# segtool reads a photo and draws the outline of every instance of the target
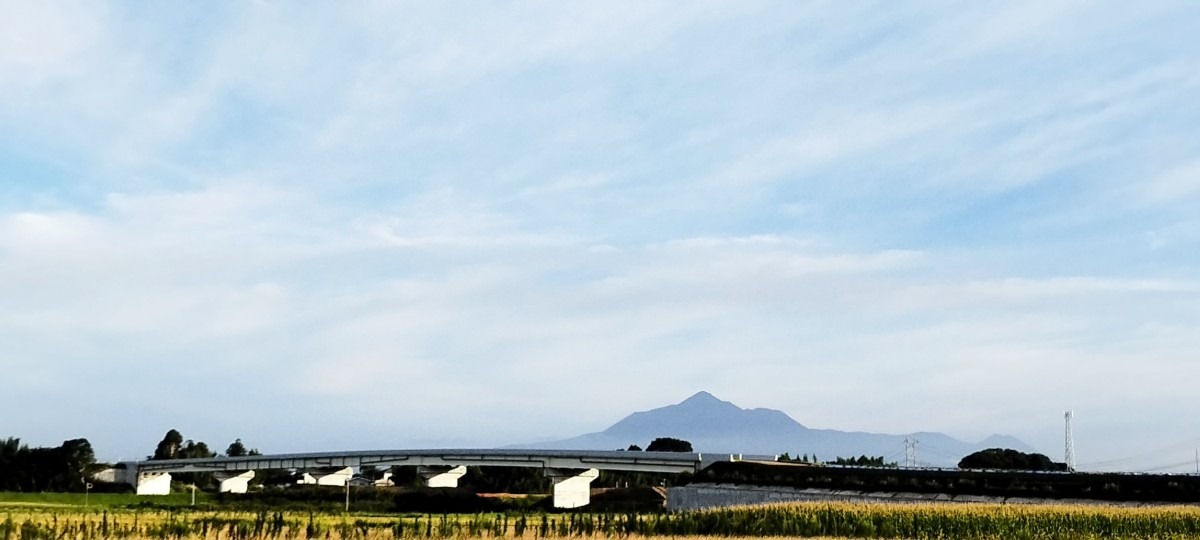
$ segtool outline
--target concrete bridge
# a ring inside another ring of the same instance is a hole
[[[350,480],[350,470],[368,466],[383,468],[395,466],[414,466],[429,487],[456,487],[467,466],[539,468],[552,480],[554,507],[573,508],[586,505],[590,500],[590,484],[604,470],[655,473],[695,472],[714,462],[739,459],[735,456],[668,452],[482,449],[456,449],[452,450],[398,450],[331,452],[129,462],[123,463],[126,481],[134,486],[138,495],[162,495],[170,492],[171,473],[198,472],[214,473],[223,492],[245,492],[256,470],[279,469],[306,471],[341,469],[337,474],[313,478],[313,482],[328,485],[344,485]]]

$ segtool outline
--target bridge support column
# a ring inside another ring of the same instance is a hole
[[[254,478],[255,472],[251,470],[242,472],[218,472],[214,473],[214,477],[219,483],[219,492],[224,493],[245,493],[248,491],[249,481]]]
[[[349,467],[342,468],[323,468],[304,471],[297,484],[303,485],[344,486],[353,477],[353,468]]]
[[[449,467],[437,466],[419,466],[416,473],[424,479],[427,487],[436,488],[453,488],[458,486],[458,480],[466,474],[466,466]]]
[[[136,494],[140,496],[145,495],[170,495],[171,478],[171,473],[157,472],[138,473],[136,471],[132,476],[133,480],[131,483],[135,488]]]
[[[577,508],[587,505],[590,501],[590,485],[599,475],[599,471],[595,469],[560,469],[546,468],[543,473],[553,482],[553,507],[558,508]]]

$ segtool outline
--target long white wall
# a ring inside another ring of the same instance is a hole
[[[1171,505],[1173,503],[1128,503],[1082,499],[1041,499],[1010,497],[992,497],[972,495],[955,495],[932,493],[892,492],[863,492],[859,491],[724,484],[693,484],[668,489],[667,510],[678,511],[774,503],[810,501],[817,502],[892,503],[984,503],[1007,504],[1072,504],[1132,507]]]

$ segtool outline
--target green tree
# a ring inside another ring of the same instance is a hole
[[[891,468],[899,466],[896,462],[885,462],[884,456],[869,456],[863,455],[858,457],[849,457],[851,458],[839,457],[835,458],[833,464],[847,466],[872,467],[884,467]]]
[[[230,444],[226,450],[225,455],[231,457],[241,457],[249,455],[249,451],[242,442],[240,438],[239,438]]]
[[[690,453],[694,451],[691,443],[685,440],[668,437],[655,438],[647,447],[645,451],[650,452],[658,451],[663,452],[681,452]]]
[[[209,449],[206,443],[187,440],[182,446],[177,453],[177,459],[184,459],[207,458],[215,457],[217,454]]]
[[[31,448],[20,444],[20,440],[15,438],[0,439],[0,491],[79,491],[83,489],[85,478],[95,461],[94,453],[90,444],[86,439],[74,439],[63,442],[61,446],[53,448]]]
[[[991,448],[976,452],[964,457],[958,464],[959,469],[992,469],[1038,471],[1067,471],[1067,464],[1054,462],[1048,457],[1042,454],[1021,452],[1013,449]]]
[[[168,459],[176,459],[180,448],[184,441],[182,435],[176,429],[172,429],[167,432],[162,441],[159,442],[151,459],[159,460]]]
[[[78,478],[82,484],[90,469],[96,462],[94,451],[86,437],[64,441],[58,450],[64,467],[65,482],[69,483]]]

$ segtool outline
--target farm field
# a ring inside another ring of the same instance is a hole
[[[944,505],[904,505],[828,503],[799,503],[672,514],[595,514],[581,513],[541,514],[401,515],[321,514],[294,512],[227,512],[172,510],[147,511],[70,507],[0,507],[0,540],[86,540],[112,538],[135,540],[273,540],[277,539],[390,540],[429,538],[622,538],[761,537],[958,539],[967,540],[1095,538],[1099,539],[1200,538],[1200,507],[1111,508],[1068,506]]]
[[[7,509],[15,507],[97,507],[105,508],[130,507],[146,504],[148,499],[132,493],[93,493],[86,495],[82,493],[26,493],[0,492],[0,516]],[[157,506],[163,507],[190,506],[192,498],[190,493],[174,493],[170,495],[154,497],[151,501]],[[209,494],[197,491],[196,502],[202,505],[208,503],[211,498]]]

